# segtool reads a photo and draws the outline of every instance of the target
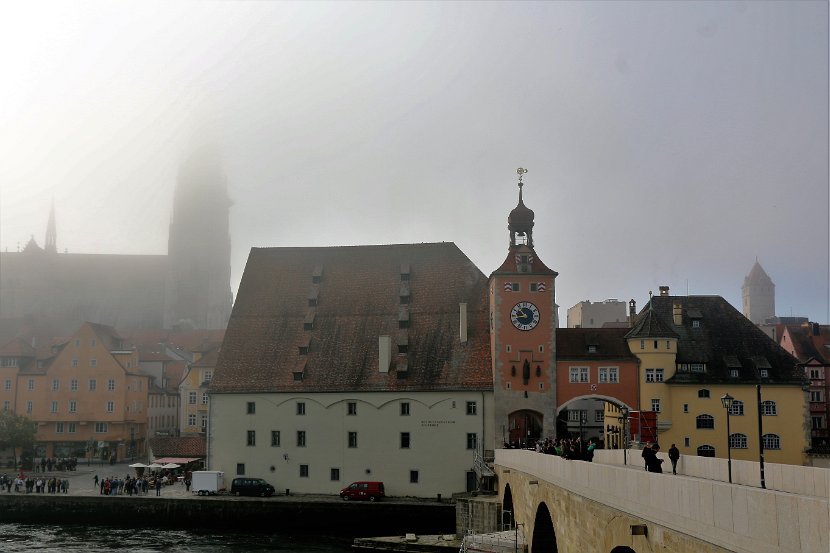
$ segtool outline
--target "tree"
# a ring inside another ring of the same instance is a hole
[[[15,469],[17,466],[17,454],[19,448],[22,456],[33,449],[37,428],[37,424],[26,416],[18,415],[8,411],[0,411],[0,448],[11,448],[13,452]]]

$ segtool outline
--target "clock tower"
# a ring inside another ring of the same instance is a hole
[[[508,226],[510,238],[507,258],[489,277],[491,351],[494,387],[496,443],[524,444],[555,436],[556,397],[555,382],[555,339],[556,325],[555,280],[557,273],[546,266],[535,253],[533,238],[534,212],[524,205],[522,195],[523,177],[527,170],[519,168],[519,204],[509,213]]]

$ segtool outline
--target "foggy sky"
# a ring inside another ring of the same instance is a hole
[[[56,205],[58,250],[79,253],[165,254],[174,187],[180,161],[206,125],[217,130],[231,197],[232,287],[235,292],[250,248],[454,241],[486,275],[499,266],[508,252],[507,214],[517,204],[516,167],[526,167],[524,200],[535,213],[534,246],[543,263],[559,272],[555,289],[563,326],[567,308],[580,300],[636,299],[641,308],[651,291],[668,284],[674,294],[719,294],[741,310],[740,286],[757,257],[776,285],[776,314],[803,316],[826,323],[830,317],[830,239],[828,185],[828,4],[824,2],[559,2],[403,3],[174,2],[6,2],[0,8],[0,153],[0,249],[21,249],[33,234],[42,247],[51,201]]]

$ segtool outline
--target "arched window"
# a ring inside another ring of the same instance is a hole
[[[763,448],[770,450],[780,450],[780,437],[775,434],[765,434],[762,438]]]
[[[729,414],[732,416],[744,416],[744,402],[737,400],[733,400],[731,407],[729,409]]]
[[[747,449],[747,435],[739,433],[734,433],[729,436],[729,440],[730,448],[735,449]]]
[[[703,414],[696,417],[696,425],[697,429],[714,429],[714,417],[707,414]]]
[[[761,406],[762,414],[766,416],[777,416],[777,407],[775,401],[768,400],[762,402]]]
[[[715,457],[715,447],[708,445],[702,445],[697,448],[697,455],[704,457]]]
[[[701,398],[709,398],[710,396],[710,391],[707,389],[702,389],[698,390],[698,397]]]

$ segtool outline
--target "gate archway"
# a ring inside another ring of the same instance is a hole
[[[525,447],[533,444],[542,437],[543,421],[543,415],[538,412],[530,410],[520,410],[509,414],[509,444],[514,447]]]

